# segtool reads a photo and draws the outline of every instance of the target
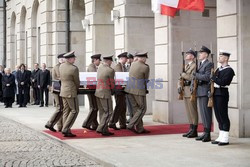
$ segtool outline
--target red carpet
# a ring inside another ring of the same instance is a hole
[[[128,130],[112,130],[110,129],[111,132],[115,133],[115,135],[106,137],[99,134],[94,131],[90,131],[85,129],[72,129],[72,133],[77,135],[78,136],[73,138],[69,138],[63,137],[63,135],[61,133],[57,132],[52,132],[48,130],[44,130],[44,132],[58,138],[62,140],[75,139],[81,139],[98,138],[119,137],[138,136],[144,136],[157,135],[176,134],[181,134],[187,132],[189,128],[189,125],[185,124],[181,124],[183,125],[159,125],[149,126],[145,126],[145,130],[146,129],[152,132],[151,133],[145,134],[136,134]],[[199,125],[198,131],[201,132],[203,131],[203,126],[201,125]]]

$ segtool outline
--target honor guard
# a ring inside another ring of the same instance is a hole
[[[108,124],[110,120],[111,116],[113,112],[113,108],[111,94],[112,96],[114,92],[115,80],[114,82],[115,73],[114,69],[110,67],[113,61],[113,56],[103,56],[103,62],[100,66],[97,71],[97,86],[96,90],[95,95],[97,98],[97,102],[99,111],[100,119],[100,123],[96,131],[104,136],[107,136],[114,135],[114,133],[111,133],[108,128]]]
[[[99,124],[98,123],[97,119],[98,107],[96,97],[94,94],[87,94],[87,95],[89,102],[89,113],[87,117],[83,123],[82,127],[91,130],[96,130]],[[101,54],[96,54],[92,56],[91,55],[92,62],[89,66],[88,65],[87,72],[97,72],[98,66],[100,65],[101,59]],[[91,85],[90,87],[92,87],[89,89],[96,89],[96,86]]]
[[[109,124],[109,128],[113,128],[114,130],[118,130],[120,129],[116,127],[116,124],[119,120],[120,128],[121,129],[126,129],[126,97],[124,92],[122,92],[122,88],[123,89],[121,85],[117,85],[115,91],[115,97],[116,105],[113,113],[110,120]],[[117,56],[119,60],[119,62],[114,68],[115,72],[127,72],[126,67],[125,65],[127,61],[127,52],[125,52]]]
[[[229,139],[230,121],[228,115],[228,107],[229,95],[228,86],[230,85],[235,74],[234,71],[228,64],[230,53],[229,53],[225,51],[220,51],[219,56],[219,63],[222,65],[215,72],[215,73],[211,79],[214,83],[214,95],[213,93],[214,101],[214,110],[215,114],[219,127],[220,133],[219,131],[219,136],[216,140],[211,143],[213,144],[218,144],[219,146],[228,145],[229,143]]]
[[[58,64],[53,67],[52,72],[52,91],[55,102],[56,111],[53,114],[50,119],[44,127],[54,132],[56,132],[55,128],[54,130],[54,125],[57,124],[58,131],[61,132],[63,125],[63,121],[62,117],[63,113],[63,103],[62,98],[60,95],[60,87],[61,87],[60,83],[60,79],[59,68],[62,63],[64,63],[64,58],[63,56],[66,53],[60,54],[59,54],[57,58],[58,58]]]
[[[195,98],[192,102],[191,99],[191,94],[190,87],[193,75],[193,74],[196,70],[196,66],[195,57],[197,56],[195,52],[191,49],[186,52],[186,56],[185,58],[187,63],[185,66],[185,70],[181,75],[180,79],[184,79],[184,88],[181,87],[181,84],[180,86],[178,81],[178,92],[179,94],[182,90],[183,91],[184,101],[187,114],[190,126],[190,128],[188,132],[184,134],[183,133],[183,137],[194,138],[192,137],[197,137],[198,118],[197,104],[197,100]]]
[[[129,73],[129,79],[128,84],[125,89],[125,90],[128,94],[129,100],[131,101],[133,108],[134,115],[127,126],[128,129],[136,133],[148,133],[150,132],[143,128],[143,122],[142,120],[144,115],[145,115],[147,108],[146,96],[147,92],[147,84],[149,76],[150,69],[148,65],[146,63],[147,57],[148,59],[147,53],[137,53],[136,56],[138,59],[136,62],[132,63]]]
[[[208,95],[210,78],[211,70],[213,67],[213,63],[211,63],[208,59],[208,57],[211,52],[207,47],[203,46],[202,47],[199,52],[199,60],[201,61],[196,73],[194,73],[194,77],[198,80],[197,95],[197,99],[201,116],[202,121],[204,128],[204,133],[200,136],[195,139],[198,141],[202,140],[203,142],[207,142],[211,141],[211,136],[210,136],[212,120],[212,108],[210,107],[208,107]]]
[[[79,112],[79,105],[78,101],[77,94],[80,84],[79,75],[79,71],[78,67],[74,65],[74,64],[76,57],[73,50],[72,52],[71,52],[67,53],[64,56],[64,57],[66,61],[61,66],[60,64],[59,70],[61,82],[61,89],[60,96],[62,97],[64,106],[63,115],[63,125],[62,132],[64,135],[64,137],[75,137],[76,135],[71,133],[71,130],[70,130],[74,123],[76,119]]]

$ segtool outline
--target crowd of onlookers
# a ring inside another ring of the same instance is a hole
[[[33,105],[40,105],[40,107],[44,107],[44,104],[47,108],[48,106],[49,94],[49,88],[51,84],[50,70],[46,69],[46,65],[44,62],[41,66],[40,70],[39,65],[37,62],[34,66],[34,69],[35,70],[31,71],[26,68],[25,64],[18,65],[14,71],[13,70],[12,72],[10,68],[5,68],[2,66],[0,66],[0,101],[4,103],[6,109],[7,108],[12,108],[12,104],[16,101],[16,104],[20,107],[26,107],[28,103],[30,103],[32,98],[34,102]],[[45,105],[44,102],[44,94],[45,96]],[[30,92],[32,87],[32,95]]]

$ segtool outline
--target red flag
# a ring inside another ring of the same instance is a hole
[[[178,10],[177,8],[169,7],[161,4],[161,13],[162,15],[166,15],[172,17],[174,17],[176,13]]]
[[[179,9],[186,10],[190,10],[199,11],[203,12],[204,10],[205,3],[204,0],[179,0],[179,3],[177,8]]]

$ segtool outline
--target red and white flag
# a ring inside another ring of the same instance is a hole
[[[152,4],[152,9],[154,12],[155,13],[160,13],[163,15],[167,15],[173,17],[174,17],[177,11],[181,9],[182,10],[191,10],[203,12],[204,11],[204,7],[205,5],[204,0],[151,0]]]

